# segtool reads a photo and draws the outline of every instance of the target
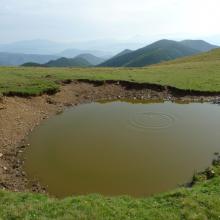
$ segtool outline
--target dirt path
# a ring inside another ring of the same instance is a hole
[[[23,162],[21,158],[22,153],[28,145],[23,144],[28,135],[35,127],[39,125],[41,121],[51,116],[61,112],[67,107],[99,100],[113,100],[120,99],[143,100],[166,100],[177,101],[177,100],[186,102],[191,101],[209,101],[214,100],[218,97],[186,96],[175,96],[164,88],[165,89],[151,88],[139,88],[130,86],[120,85],[119,83],[95,84],[83,82],[73,82],[69,84],[63,85],[60,92],[52,96],[45,95],[38,97],[27,98],[11,97],[0,97],[0,188],[7,189],[14,191],[33,191],[41,192],[46,191],[38,183],[27,179],[22,167]]]

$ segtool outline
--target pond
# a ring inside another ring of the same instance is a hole
[[[48,192],[52,195],[59,197],[97,193],[110,196],[123,195],[128,195],[142,197],[169,190],[190,181],[194,173],[208,167],[211,163],[215,152],[220,152],[220,106],[206,103],[179,104],[170,102],[160,103],[133,103],[116,101],[109,103],[99,103],[85,104],[67,110],[62,114],[53,117],[42,123],[30,136],[29,140],[30,146],[25,153],[25,169],[29,178],[39,180],[42,185],[47,187]]]

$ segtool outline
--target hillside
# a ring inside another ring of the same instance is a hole
[[[57,59],[59,57],[52,55],[44,55],[32,54],[28,54],[10,53],[0,52],[0,66],[18,66],[24,64],[22,63],[32,62],[42,64],[47,62],[53,59]]]
[[[74,58],[70,59],[72,58],[66,58],[62,57],[64,58],[60,58],[56,60],[49,61],[48,63],[44,64],[44,66],[49,67],[84,67],[91,66],[91,65],[88,61],[84,59],[79,57]]]
[[[218,46],[214,45],[211,44],[205,41],[201,40],[186,40],[179,42],[183,45],[199,51],[204,52],[210,51],[210,50],[218,48]]]
[[[199,51],[185,46],[178,42],[169,40],[160,40],[150,45],[132,52],[123,55],[118,57],[117,56],[101,64],[100,66],[107,67],[141,67],[152,64],[159,63],[162,61],[166,61],[178,58],[178,57],[182,57],[192,55],[198,53],[199,53]]]
[[[182,64],[187,63],[195,63],[208,62],[206,63],[213,62],[220,62],[220,48],[218,48],[207,52],[201,53],[197,55],[190,56],[182,58],[180,58],[170,61],[162,63],[160,64],[163,65]]]
[[[114,58],[119,57],[121,56],[132,52],[132,50],[126,49],[124,50],[116,55],[115,54]]]
[[[22,66],[27,67],[87,67],[92,66],[88,61],[80,57],[72,58],[73,59],[67,58],[61,57],[63,58],[55,59],[57,60],[52,60],[44,64],[42,64],[30,62],[22,64]]]

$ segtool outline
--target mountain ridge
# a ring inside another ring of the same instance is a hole
[[[183,41],[182,43],[177,41],[162,39],[144,47],[126,54],[120,56],[116,56],[99,65],[99,66],[108,67],[141,67],[145,66],[175,59],[181,57],[193,55],[202,52],[204,52],[204,48],[200,50],[192,48],[193,40],[190,41],[191,47],[186,46],[183,44],[187,43]],[[210,50],[215,46],[205,42],[206,44],[211,46],[208,48],[206,48],[206,51]],[[198,44],[198,41],[195,42]]]
[[[95,56],[89,53],[84,53],[86,54],[81,54],[75,57],[75,58],[79,57],[77,58],[82,58],[86,60],[91,64],[95,66],[101,64],[101,63],[106,61],[106,59]]]
[[[203,52],[207,52],[213,49],[219,48],[219,46],[211,44],[203,40],[182,40],[184,41],[180,41],[180,43],[193,49],[199,50],[199,51]]]
[[[22,64],[22,66],[27,67],[87,67],[92,66],[88,61],[80,57],[70,58],[60,57],[62,58],[55,59],[57,60],[52,60],[44,64],[32,63],[31,62]]]

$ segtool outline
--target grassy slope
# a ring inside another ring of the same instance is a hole
[[[204,175],[199,176],[199,181],[191,188],[180,188],[171,192],[152,197],[139,199],[127,197],[104,197],[100,195],[93,195],[72,197],[60,200],[49,198],[43,195],[23,193],[13,193],[4,191],[0,191],[0,218],[5,219],[25,219],[29,220],[40,219],[58,219],[97,220],[120,220],[125,219],[140,220],[144,219],[155,220],[162,220],[166,219],[173,220],[183,219],[190,220],[215,220],[220,218],[220,166],[218,165],[212,169],[215,169],[216,176],[210,180],[204,180]]]
[[[79,79],[102,80],[123,80],[141,83],[153,83],[163,85],[167,85],[181,89],[200,91],[220,92],[220,49],[213,50],[214,51],[187,58],[179,59],[175,61],[168,62],[158,65],[142,68],[50,68],[6,67],[0,67],[0,93],[5,93],[14,92],[32,95],[37,95],[49,90],[55,90],[59,88],[57,81],[69,79]]]
[[[183,58],[181,58],[164,63],[162,64],[176,64],[198,62],[206,62],[219,61],[220,63],[220,49],[214,49],[210,51],[205,53],[201,53],[197,55],[185,57]]]

